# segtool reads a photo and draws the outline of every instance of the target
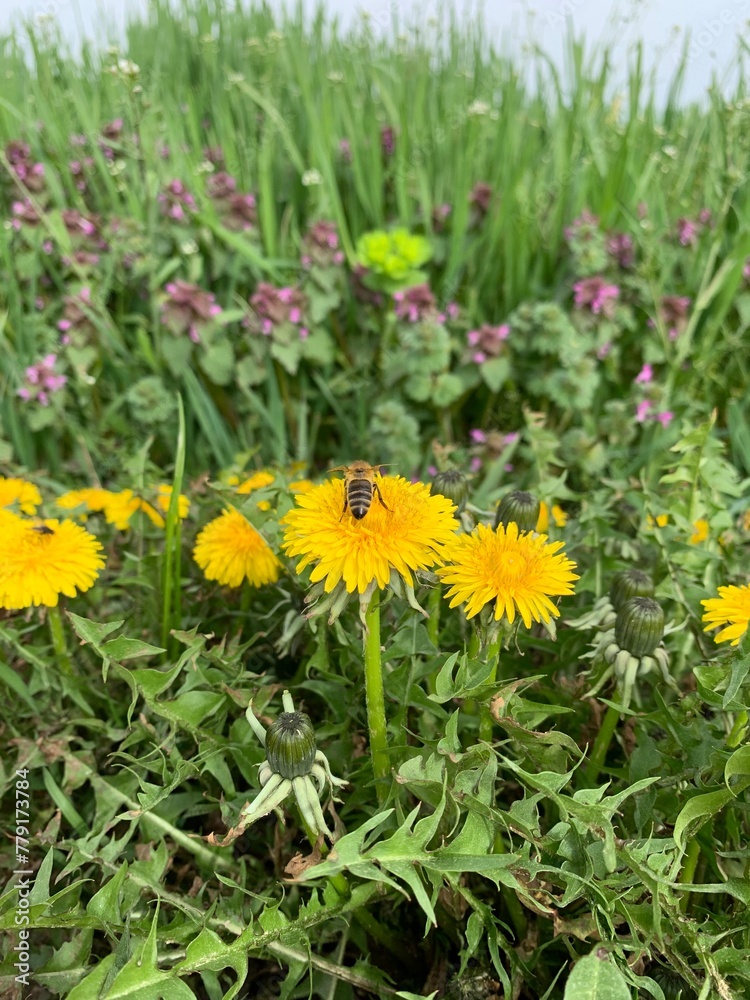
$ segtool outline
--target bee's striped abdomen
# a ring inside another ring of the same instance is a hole
[[[360,520],[366,515],[370,508],[373,496],[373,484],[365,479],[359,479],[351,482],[348,487],[348,504],[354,518]]]

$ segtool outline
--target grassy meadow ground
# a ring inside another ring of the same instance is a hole
[[[743,997],[750,991],[749,719],[750,411],[750,100],[742,67],[736,94],[709,93],[701,107],[680,100],[685,60],[661,102],[636,50],[623,91],[614,86],[608,56],[570,41],[564,73],[531,48],[513,61],[490,49],[481,25],[442,19],[385,39],[366,22],[346,37],[321,15],[310,23],[209,0],[187,0],[180,11],[156,1],[149,22],[131,24],[122,48],[70,58],[43,18],[26,37],[0,38],[0,718],[3,812],[0,981],[7,997],[126,998],[413,997],[602,1000]],[[358,458],[372,465],[359,488],[346,470]],[[371,502],[360,519],[351,514],[358,487]]]

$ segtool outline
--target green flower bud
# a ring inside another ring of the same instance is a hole
[[[436,473],[429,490],[434,494],[440,494],[453,502],[458,508],[457,513],[461,513],[465,506],[468,498],[468,485],[464,474],[455,468]]]
[[[618,646],[638,658],[651,655],[660,643],[664,632],[664,614],[662,608],[652,597],[633,597],[626,601],[618,611],[615,623],[615,639]]]
[[[540,502],[532,493],[518,490],[509,493],[501,500],[496,512],[495,523],[495,530],[501,524],[507,527],[509,523],[516,522],[520,533],[535,530],[540,512]]]
[[[308,775],[314,763],[317,749],[314,729],[308,714],[295,711],[282,713],[267,731],[265,744],[266,758],[273,772],[289,779]]]
[[[626,601],[634,597],[653,597],[654,591],[654,582],[648,573],[636,568],[631,568],[617,573],[613,579],[609,594],[612,605],[618,611]]]

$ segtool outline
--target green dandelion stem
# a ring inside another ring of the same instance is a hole
[[[67,649],[63,623],[58,605],[47,609],[47,614],[53,646],[58,666],[62,674],[69,677],[75,676],[75,671]]]
[[[700,841],[695,836],[689,843],[686,851],[683,865],[679,877],[680,884],[688,884],[693,883],[701,851]],[[686,912],[691,898],[691,894],[688,890],[680,899],[680,908],[682,912]]]
[[[619,710],[609,705],[594,743],[588,767],[586,771],[586,778],[590,784],[595,785],[598,779],[599,774],[604,764],[609,747],[620,717]]]
[[[438,583],[430,592],[427,605],[427,609],[429,617],[426,625],[429,639],[435,647],[438,647],[440,620],[440,612],[442,596],[442,586]]]
[[[364,659],[367,713],[370,744],[378,801],[381,806],[385,803],[388,789],[387,784],[390,770],[387,746],[387,735],[381,657],[380,607],[380,593],[376,588],[370,601],[366,614],[366,632],[364,638]]]
[[[487,679],[487,684],[496,684],[500,678],[500,654],[501,642],[498,640],[490,644],[487,651],[487,662],[492,663],[492,667]],[[494,721],[489,702],[482,706],[480,718],[479,739],[488,743],[492,741]]]

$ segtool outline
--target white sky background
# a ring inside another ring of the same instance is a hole
[[[728,88],[736,77],[735,55],[740,34],[750,41],[750,0],[485,0],[483,6],[488,27],[504,48],[521,58],[523,42],[531,37],[559,64],[562,60],[561,38],[569,18],[577,33],[585,32],[590,46],[602,41],[614,42],[615,77],[626,79],[628,47],[640,37],[645,41],[649,68],[655,67],[662,95],[672,75],[687,32],[691,38],[688,75],[683,93],[687,99],[700,99],[716,73]],[[0,0],[0,34],[20,19],[51,13],[58,21],[66,37],[73,42],[83,37],[115,42],[122,38],[122,27],[127,19],[147,10],[149,0]],[[337,14],[345,25],[356,19],[360,10],[369,11],[375,25],[386,30],[394,14],[402,23],[434,16],[444,0],[324,0],[327,11]],[[476,7],[476,0],[446,0],[468,16]],[[314,10],[317,0],[303,0],[304,8]],[[270,7],[282,10],[282,2],[271,0]]]

